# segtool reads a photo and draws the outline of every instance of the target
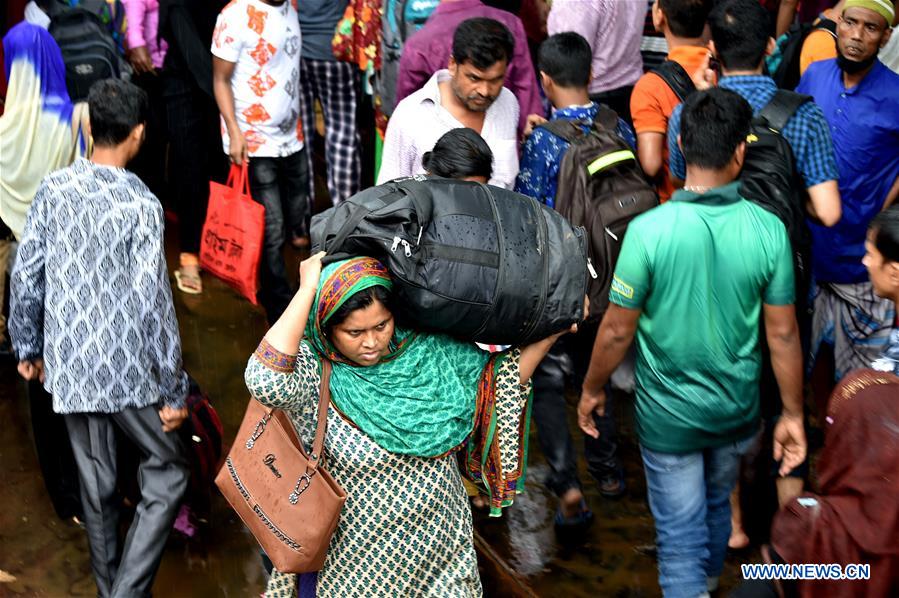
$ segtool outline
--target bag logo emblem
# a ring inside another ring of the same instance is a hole
[[[264,457],[263,462],[272,472],[277,479],[283,477],[274,464],[276,458],[273,454],[269,453]]]

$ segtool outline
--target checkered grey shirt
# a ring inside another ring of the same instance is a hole
[[[59,413],[99,412],[112,413],[128,408],[141,408],[161,402],[177,407],[183,406],[187,390],[187,378],[181,367],[181,345],[163,250],[163,211],[157,199],[135,175],[123,169],[96,165],[82,158],[69,167],[49,174],[43,181],[30,208],[12,276],[9,331],[19,360],[44,358],[46,378],[45,387],[53,396],[54,410]]]

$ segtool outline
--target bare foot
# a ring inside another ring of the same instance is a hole
[[[750,544],[750,540],[746,533],[741,529],[733,529],[728,542],[728,548],[732,550],[741,550],[746,548]]]
[[[581,503],[583,499],[583,495],[580,489],[576,488],[571,488],[560,497],[560,507],[563,517],[568,518],[577,516],[581,510]]]

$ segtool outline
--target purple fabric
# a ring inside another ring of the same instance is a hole
[[[570,31],[578,33],[588,41],[593,52],[592,77],[589,87],[589,93],[594,94],[634,85],[643,73],[643,64],[640,49],[647,9],[646,0],[555,0],[549,13],[547,26],[549,35]]]
[[[466,19],[480,17],[492,18],[504,24],[513,35],[515,43],[514,52],[507,71],[505,85],[515,96],[520,106],[519,123],[519,134],[523,131],[529,114],[544,114],[535,73],[529,52],[526,34],[521,20],[514,14],[484,5],[480,0],[444,0],[437,7],[424,27],[408,39],[403,48],[397,84],[397,103],[407,96],[423,87],[435,72],[446,68],[451,55],[453,35],[457,26]]]
[[[36,76],[40,82],[40,89],[43,110],[58,114],[61,122],[70,123],[73,110],[73,106],[66,88],[65,69],[61,51],[52,36],[43,28],[26,22],[21,22],[9,30],[3,39],[4,57],[4,64],[7,81],[11,81],[11,71],[15,62],[24,61],[30,63]]]

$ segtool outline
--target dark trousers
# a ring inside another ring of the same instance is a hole
[[[37,381],[28,381],[26,386],[29,402],[36,453],[46,488],[57,516],[61,519],[68,519],[72,517],[83,518],[77,470],[64,417],[54,412],[52,396],[45,391],[41,383]]]
[[[291,234],[307,234],[309,217],[308,184],[309,171],[304,149],[289,156],[274,158],[265,157],[251,158],[249,162],[249,178],[252,197],[265,207],[265,234],[260,267],[260,287],[259,299],[265,310],[270,325],[275,322],[289,303],[293,295],[286,273],[283,251],[285,242]]]
[[[183,445],[177,432],[163,433],[157,407],[150,406],[142,409],[129,409],[113,414],[69,414],[65,417],[81,483],[81,493],[93,569],[100,598],[149,596],[165,545],[188,481],[189,469]],[[118,528],[120,499],[117,493],[116,427],[137,447],[141,454],[139,473],[141,498],[119,558]]]
[[[633,124],[630,109],[630,101],[634,86],[626,86],[590,95],[590,99],[599,104],[604,104],[616,112],[618,116],[632,126]]]
[[[223,181],[226,165],[226,158],[222,148],[217,107],[213,100],[195,84],[190,74],[183,70],[174,68],[164,68],[162,72],[163,86],[170,151],[169,160],[171,167],[172,203],[179,218],[180,248],[181,252],[198,254],[201,234],[208,204],[210,180]]]
[[[582,487],[577,472],[577,458],[570,433],[565,396],[565,385],[568,372],[573,373],[576,388],[580,388],[588,366],[598,324],[584,323],[577,335],[560,339],[539,365],[533,377],[534,399],[532,414],[540,446],[550,468],[550,473],[545,482],[548,488],[558,496],[562,496],[569,489]],[[617,452],[617,431],[611,392],[607,392],[606,414],[602,417],[594,415],[594,422],[601,435],[596,440],[585,435],[585,456],[591,475],[600,480],[621,475],[621,466]]]

